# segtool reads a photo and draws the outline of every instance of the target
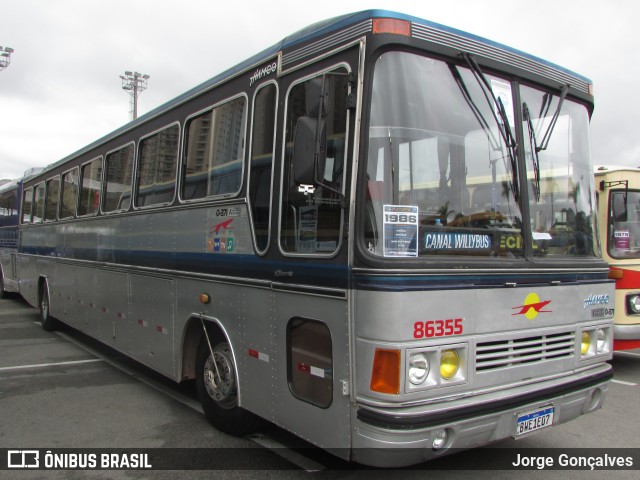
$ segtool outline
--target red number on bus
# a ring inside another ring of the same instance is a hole
[[[455,318],[457,319],[435,320],[429,320],[424,322],[420,321],[414,323],[414,327],[413,338],[417,339],[447,336],[455,335],[459,335],[463,333],[463,318]]]

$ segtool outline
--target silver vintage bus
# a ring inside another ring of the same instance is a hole
[[[601,408],[611,379],[612,324],[614,287],[599,253],[588,125],[593,106],[591,81],[565,69],[491,41],[421,19],[386,11],[364,11],[314,24],[51,166],[23,185],[18,268],[20,293],[40,311],[43,328],[52,330],[58,321],[73,326],[178,382],[194,378],[206,416],[219,430],[240,435],[253,430],[261,417],[343,458],[369,465],[402,466],[510,437],[520,438]]]

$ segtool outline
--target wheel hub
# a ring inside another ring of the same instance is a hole
[[[215,365],[211,356],[208,357],[204,368],[204,382],[207,392],[212,399],[224,406],[226,404],[230,407],[235,406],[236,401],[235,386],[235,379],[232,361],[226,352],[214,351]]]

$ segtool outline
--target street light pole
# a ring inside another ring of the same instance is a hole
[[[10,63],[11,59],[11,55],[14,51],[14,49],[9,47],[4,47],[0,46],[0,71],[4,70]]]
[[[122,83],[122,89],[128,92],[132,96],[131,101],[132,107],[131,111],[133,120],[137,119],[137,102],[139,94],[146,90],[150,76],[136,72],[126,71],[124,76],[120,76]]]

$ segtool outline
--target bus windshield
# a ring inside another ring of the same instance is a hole
[[[630,258],[628,259],[640,258],[640,191],[630,190],[610,191],[609,212],[609,225],[607,231],[607,247],[609,255],[614,258]]]
[[[485,84],[472,69],[405,52],[387,52],[378,57],[374,73],[368,148],[364,244],[370,253],[383,257],[484,256],[511,258],[524,257],[525,251],[522,206],[527,201],[521,198],[516,150],[510,140],[515,137],[514,85],[499,76],[487,75]],[[583,107],[565,100],[547,148],[536,157],[536,166],[543,176],[535,185],[542,193],[530,194],[532,239],[530,251],[536,256],[555,256],[594,255],[592,191],[589,186],[588,114]],[[520,125],[523,129],[531,123],[545,134],[545,110],[538,116],[544,93],[527,87],[527,98],[534,120]],[[527,177],[533,183],[534,175],[533,161],[527,161]]]
[[[564,101],[558,111],[559,97],[533,88],[522,86],[520,90],[524,114],[524,135],[527,140],[524,145],[529,185],[529,198],[534,249],[539,245],[546,256],[593,256],[598,254],[595,236],[595,193],[592,189],[592,167],[590,158],[589,117],[585,107],[574,102]],[[555,123],[553,116],[558,109]]]

